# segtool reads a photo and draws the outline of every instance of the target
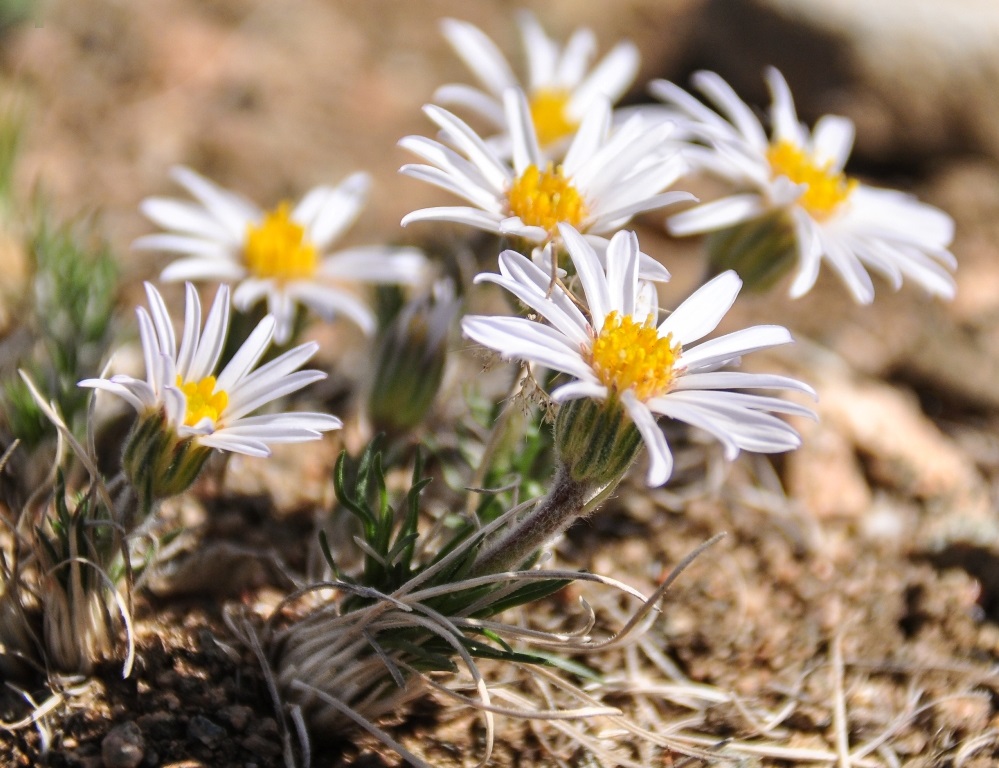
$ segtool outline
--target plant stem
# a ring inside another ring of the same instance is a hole
[[[548,492],[525,517],[497,540],[487,546],[478,556],[469,576],[475,576],[498,572],[519,566],[536,551],[547,544],[566,529],[582,512],[593,491],[592,483],[573,480],[569,472],[560,466]]]

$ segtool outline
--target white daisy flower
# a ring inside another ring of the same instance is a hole
[[[520,11],[517,15],[527,66],[526,82],[520,83],[507,60],[492,40],[479,28],[469,23],[449,18],[441,22],[442,31],[451,45],[481,84],[482,89],[460,84],[445,84],[435,92],[432,99],[435,103],[466,108],[482,117],[502,133],[507,129],[502,96],[509,88],[522,88],[527,94],[530,112],[541,147],[547,151],[559,146],[578,129],[584,117],[601,97],[615,103],[633,82],[639,67],[639,54],[635,45],[627,41],[620,42],[591,70],[590,65],[596,51],[596,38],[590,29],[577,28],[563,48],[546,34],[533,14],[528,11]]]
[[[297,370],[319,349],[316,342],[299,345],[253,371],[271,343],[277,322],[270,314],[264,318],[221,372],[216,371],[225,341],[230,315],[229,286],[221,285],[202,329],[201,306],[196,290],[189,282],[186,286],[185,324],[179,347],[165,303],[153,285],[145,284],[150,310],[140,307],[136,311],[146,370],[145,380],[122,374],[105,379],[85,379],[78,385],[111,392],[131,404],[141,415],[164,413],[166,424],[182,440],[191,439],[200,446],[254,456],[269,456],[268,444],[301,442],[316,439],[325,431],[342,427],[341,419],[324,413],[275,413],[252,416],[246,415],[273,401],[326,377],[325,373],[315,370]]]
[[[920,284],[932,294],[951,299],[956,288],[950,272],[957,264],[948,249],[953,237],[954,223],[949,215],[904,193],[865,185],[843,173],[853,143],[855,126],[847,118],[830,115],[822,117],[811,132],[798,121],[789,88],[780,73],[771,67],[766,74],[772,96],[770,137],[752,111],[718,75],[706,71],[695,74],[693,82],[718,110],[718,114],[672,83],[657,80],[650,85],[654,95],[688,115],[695,130],[715,149],[711,155],[695,148],[687,158],[745,190],[671,216],[666,224],[674,236],[719,230],[785,210],[791,217],[799,267],[790,289],[791,297],[801,297],[813,287],[823,258],[836,271],[859,303],[871,303],[875,289],[865,266],[885,276],[896,290],[904,276]]]
[[[504,102],[513,145],[512,160],[505,160],[460,119],[438,106],[426,105],[423,111],[442,129],[446,140],[458,150],[422,136],[408,136],[399,143],[431,165],[413,164],[403,166],[400,172],[440,187],[466,200],[471,205],[420,209],[402,218],[403,226],[416,221],[447,221],[465,224],[490,232],[519,237],[533,244],[543,244],[558,236],[558,224],[568,224],[581,232],[597,235],[616,231],[638,213],[694,198],[687,192],[663,192],[687,169],[677,154],[663,151],[672,126],[661,123],[653,126],[637,115],[617,129],[611,130],[609,101],[598,97],[585,116],[561,164],[546,163],[541,154],[525,95],[515,88],[504,92]]]
[[[465,336],[505,356],[533,362],[570,375],[575,379],[556,388],[550,395],[558,403],[584,398],[621,404],[649,450],[648,486],[663,485],[672,473],[672,455],[656,419],[659,415],[677,419],[706,430],[721,441],[730,460],[742,449],[760,452],[781,452],[799,446],[797,431],[773,413],[812,415],[810,409],[770,396],[729,391],[733,389],[790,389],[815,394],[809,386],[784,376],[718,370],[747,353],[792,341],[789,331],[779,326],[755,326],[691,346],[714,330],[737,296],[742,283],[734,272],[725,272],[703,286],[658,324],[655,295],[637,274],[638,241],[633,232],[619,232],[611,240],[605,269],[588,243],[573,228],[563,225],[560,230],[584,292],[590,316],[585,316],[571,296],[558,285],[550,289],[548,275],[529,260],[510,250],[500,255],[500,274],[481,274],[475,279],[500,284],[549,323],[513,317],[468,316],[461,322]]]
[[[351,175],[337,187],[321,186],[314,188],[293,208],[285,201],[266,213],[245,198],[218,186],[186,167],[175,167],[170,173],[198,202],[155,197],[144,200],[140,208],[149,219],[170,232],[144,236],[134,241],[135,248],[156,249],[184,255],[165,269],[160,278],[167,281],[204,279],[239,282],[233,294],[233,304],[242,312],[266,297],[269,312],[276,319],[275,342],[282,345],[291,338],[296,304],[305,305],[329,322],[337,313],[347,315],[368,335],[375,330],[375,317],[366,304],[348,287],[355,282],[416,284],[425,280],[426,262],[421,252],[412,248],[363,245],[328,254],[329,247],[353,224],[365,204],[371,178],[362,172]]]

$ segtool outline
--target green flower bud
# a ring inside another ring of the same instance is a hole
[[[749,220],[709,234],[706,238],[705,244],[708,254],[710,275],[717,275],[731,268],[742,278],[745,289],[760,292],[768,290],[791,270],[797,260],[797,245],[794,225],[787,210],[778,210],[760,218]]]
[[[459,305],[450,282],[439,283],[433,297],[426,296],[405,305],[381,335],[377,348],[374,379],[368,402],[368,413],[376,429],[392,434],[408,431],[421,422],[429,410],[440,386],[446,361],[448,332]]]
[[[559,407],[555,424],[555,443],[560,464],[574,481],[596,487],[607,485],[619,479],[635,459],[641,444],[640,433],[621,405],[614,399],[601,401],[583,398],[565,402]]]
[[[180,438],[168,424],[164,411],[141,413],[124,445],[122,460],[123,469],[144,502],[147,510],[151,508],[153,502],[179,494],[191,486],[211,453],[212,449],[198,444],[194,438]]]

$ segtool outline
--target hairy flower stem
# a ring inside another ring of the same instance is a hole
[[[536,551],[547,544],[566,529],[583,511],[596,488],[593,483],[574,479],[564,465],[560,465],[548,492],[528,514],[498,539],[486,546],[476,559],[470,575],[475,576],[517,568]]]

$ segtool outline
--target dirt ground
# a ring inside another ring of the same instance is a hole
[[[999,312],[999,165],[985,134],[953,129],[944,140],[918,123],[870,117],[877,79],[827,61],[827,81],[805,66],[827,50],[797,43],[794,51],[748,49],[742,71],[717,19],[717,3],[693,0],[582,4],[564,1],[533,6],[549,30],[561,37],[579,23],[593,25],[603,50],[624,36],[640,44],[644,64],[630,102],[644,99],[640,86],[655,76],[685,83],[692,68],[713,66],[735,82],[758,81],[759,61],[787,62],[789,79],[820,89],[803,101],[802,118],[840,109],[881,132],[857,149],[856,172],[870,182],[904,189],[949,212],[957,221],[958,297],[950,304],[929,300],[912,284],[893,294],[882,281],[872,307],[856,307],[843,287],[825,274],[811,294],[795,303],[778,294],[741,298],[727,324],[778,323],[790,327],[798,343],[751,365],[794,374],[819,390],[818,423],[802,422],[803,448],[774,459],[746,456],[727,466],[710,443],[682,440],[677,475],[665,489],[645,489],[640,468],[595,517],[572,528],[555,555],[562,564],[610,575],[650,592],[687,553],[720,531],[728,534],[681,574],[646,639],[642,664],[657,652],[677,679],[735,696],[688,712],[654,685],[664,668],[637,669],[631,651],[584,660],[618,682],[607,698],[637,717],[702,733],[712,758],[653,752],[655,765],[723,764],[725,743],[767,745],[732,762],[741,765],[991,766],[999,764]],[[0,38],[0,99],[16,97],[27,107],[28,129],[17,178],[24,196],[37,184],[64,217],[95,212],[124,266],[126,319],[141,280],[153,278],[168,260],[127,249],[132,239],[151,230],[136,208],[148,194],[176,194],[166,170],[181,162],[261,202],[275,201],[364,168],[376,179],[372,202],[351,234],[351,242],[421,242],[431,229],[397,227],[402,214],[446,197],[396,172],[409,158],[394,145],[401,136],[432,129],[419,110],[438,84],[468,79],[437,30],[437,19],[450,14],[482,25],[512,55],[518,45],[507,2],[256,2],[249,0],[146,0],[142,3],[48,0],[37,18]],[[188,499],[165,510],[189,528],[188,556],[137,596],[138,661],[129,679],[113,664],[88,681],[67,681],[62,702],[41,725],[0,733],[0,765],[230,767],[285,765],[279,725],[259,667],[222,621],[225,606],[265,613],[307,568],[315,522],[330,505],[329,472],[347,432],[316,447],[281,449],[272,463],[237,460],[196,487]],[[484,743],[480,718],[428,697],[384,727],[433,765],[475,765]],[[544,729],[499,717],[494,766],[597,766],[582,753],[548,754]],[[695,287],[700,274],[698,243],[667,239],[657,214],[639,222],[641,244],[675,273],[663,299],[673,305]],[[314,767],[399,765],[401,760],[367,734],[313,735]],[[356,337],[336,331],[319,365],[336,366],[328,396],[355,382]],[[763,46],[772,44],[782,2],[731,4],[761,25]],[[8,687],[0,717],[7,722],[24,716],[23,699]],[[574,592],[548,601],[545,620],[576,608]],[[613,627],[622,611],[604,605],[599,620]],[[854,762],[840,756],[844,737]],[[761,724],[760,712],[783,715]]]

